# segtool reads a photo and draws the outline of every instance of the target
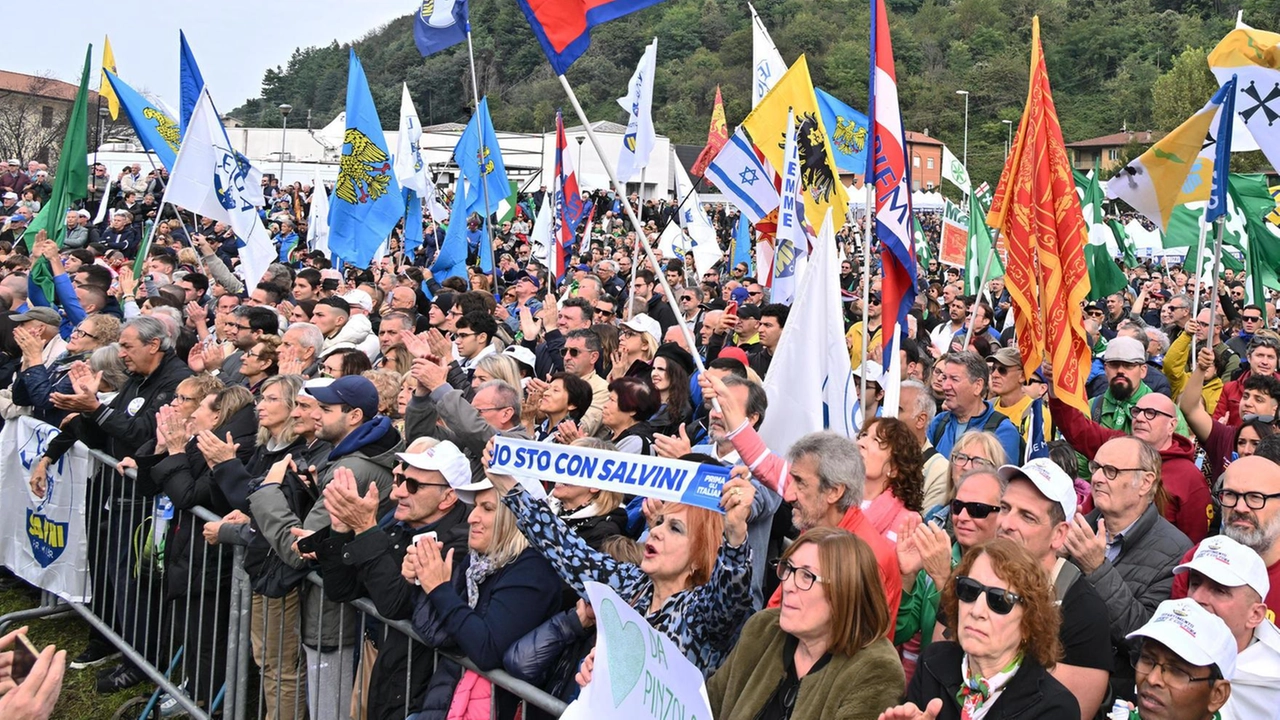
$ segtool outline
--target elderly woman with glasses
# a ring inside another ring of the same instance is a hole
[[[55,407],[50,398],[52,393],[72,394],[73,390],[70,375],[71,366],[78,361],[87,361],[95,350],[112,344],[119,338],[121,323],[116,317],[104,314],[95,314],[86,317],[73,329],[67,341],[67,352],[47,366],[40,358],[38,349],[34,357],[28,358],[25,347],[22,366],[15,378],[12,387],[12,397],[15,405],[32,407],[32,416],[41,421],[58,426],[68,413]]]
[[[1059,632],[1061,620],[1053,589],[1043,568],[1026,550],[1012,540],[1000,538],[978,546],[965,555],[943,593],[942,613],[951,620],[957,640],[936,642],[921,654],[919,664],[906,692],[907,703],[884,711],[880,720],[951,720],[993,718],[1032,717],[1045,720],[1078,720],[1081,711],[1073,694],[1049,673],[1062,654]]]
[[[759,612],[748,621],[728,658],[706,684],[713,715],[721,720],[753,720],[757,718],[788,718],[792,720],[871,719],[900,699],[904,684],[903,668],[886,636],[891,622],[874,552],[863,540],[844,530],[824,527],[808,530],[786,550],[776,566],[781,585],[781,607]]]
[[[945,526],[949,511],[949,502],[953,499],[961,477],[967,473],[979,469],[994,469],[1008,462],[1007,456],[997,436],[990,432],[977,430],[964,433],[954,443],[949,459],[949,478],[943,503],[926,509],[924,516],[926,522],[940,523]]]

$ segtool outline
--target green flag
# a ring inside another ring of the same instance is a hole
[[[86,197],[88,184],[87,149],[87,111],[92,48],[91,44],[87,50],[78,92],[69,116],[66,133],[60,152],[51,196],[30,224],[24,238],[29,249],[34,246],[37,233],[42,230],[61,247],[66,234],[65,218],[73,203]],[[54,285],[52,272],[46,259],[38,258],[32,268],[29,281],[40,287],[49,303],[54,304]]]
[[[976,297],[982,290],[981,284],[984,272],[987,280],[1004,276],[1005,271],[999,255],[995,252],[990,231],[984,220],[985,215],[981,209],[977,195],[972,193],[969,197],[968,236],[966,247],[966,265],[965,276],[966,294]]]
[[[1229,196],[1242,215],[1246,233],[1245,252],[1247,301],[1261,306],[1266,297],[1266,289],[1280,290],[1280,233],[1266,221],[1267,215],[1275,210],[1275,201],[1270,192],[1264,175],[1252,175],[1232,174],[1229,179]]]
[[[1114,293],[1122,291],[1127,285],[1127,279],[1114,261],[1114,256],[1106,241],[1114,237],[1112,229],[1106,224],[1102,206],[1105,197],[1094,173],[1083,174],[1078,171],[1073,172],[1084,218],[1089,231],[1089,242],[1085,247],[1085,258],[1090,280],[1090,290],[1087,296],[1089,300],[1101,300]]]
[[[1123,254],[1123,261],[1125,266],[1130,269],[1136,268],[1139,263],[1136,257],[1136,251],[1134,243],[1125,230],[1122,224],[1116,219],[1109,219],[1106,222]]]
[[[913,224],[913,236],[917,261],[920,266],[927,269],[928,265],[932,258],[932,254],[927,237],[917,216],[913,214],[912,218]]]
[[[495,212],[498,218],[497,222],[499,224],[513,220],[518,202],[518,194],[519,184],[513,180],[508,182],[510,192],[507,197],[497,200],[497,206]]]

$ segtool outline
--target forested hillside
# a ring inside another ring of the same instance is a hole
[[[938,136],[961,154],[965,104],[955,90],[970,90],[969,166],[975,179],[996,181],[1007,131],[1002,119],[1017,120],[1025,100],[1031,16],[1039,14],[1054,95],[1067,142],[1128,129],[1171,129],[1204,104],[1215,84],[1204,63],[1204,55],[1233,26],[1238,9],[1255,28],[1280,29],[1280,1],[1261,0],[887,0],[906,128]],[[657,130],[680,143],[701,144],[705,137],[716,86],[721,84],[731,127],[748,112],[752,32],[745,0],[671,0],[596,29],[590,51],[568,73],[592,120],[626,120],[616,103],[646,44],[654,35],[659,38],[654,108]],[[470,0],[480,92],[487,94],[498,129],[535,132],[549,129],[564,96],[514,0]],[[786,61],[807,53],[815,83],[856,107],[866,108],[869,9],[866,0],[758,0],[755,4]],[[401,82],[407,82],[424,123],[467,120],[471,100],[466,43],[424,60],[412,40],[412,16],[407,15],[355,42],[385,126],[397,125]],[[253,125],[276,126],[280,102],[294,105],[294,118],[310,109],[321,124],[344,108],[347,46],[297,48],[287,67],[265,71],[261,96],[230,113]]]

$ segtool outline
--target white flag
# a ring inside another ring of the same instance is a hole
[[[952,154],[950,150],[944,144],[942,159],[942,176],[957,187],[968,196],[971,192],[971,184],[968,172],[963,163]]]
[[[429,192],[433,191],[420,150],[420,141],[422,130],[418,117],[406,84],[402,84],[402,94],[398,140],[394,161],[394,170],[397,181],[401,187],[416,192],[420,198],[427,198]]]
[[[803,226],[802,216],[804,205],[801,186],[800,164],[794,125],[794,111],[788,111],[787,132],[784,144],[783,166],[780,170],[782,179],[781,203],[779,208],[776,237],[776,256],[773,270],[772,303],[790,304],[795,296],[800,258],[807,246],[807,238]]]
[[[742,129],[738,128],[726,144],[712,160],[704,176],[729,197],[730,201],[749,217],[753,224],[761,221],[779,205],[779,195],[773,183],[775,173],[766,160],[758,156],[752,144]]]
[[[109,207],[109,201],[113,195],[111,191],[113,181],[108,176],[106,186],[95,216],[92,221],[92,225],[97,226],[101,224],[105,219],[108,213]]]
[[[550,250],[553,244],[552,238],[554,221],[554,200],[550,192],[544,194],[542,204],[537,213],[534,225],[529,236],[531,248],[531,257],[540,261],[545,267],[550,260]]]
[[[753,39],[752,108],[756,106],[787,71],[788,67],[785,63],[753,6],[748,3],[752,17]]]
[[[428,192],[422,198],[431,216],[432,220],[438,224],[442,224],[448,222],[450,215],[450,210],[440,202],[438,188],[434,181],[428,185]]]
[[[628,95],[617,100],[618,104],[630,115],[617,166],[619,180],[625,183],[637,176],[640,170],[646,167],[656,141],[656,135],[652,119],[653,80],[656,64],[657,37],[647,48],[628,84]]]
[[[328,243],[329,231],[328,215],[329,211],[329,200],[328,195],[317,166],[311,198],[310,213],[308,219],[308,238],[311,248],[329,256],[330,252]]]
[[[194,213],[227,223],[242,243],[239,253],[245,284],[252,288],[260,281],[267,268],[277,257],[275,247],[252,202],[254,194],[260,190],[250,184],[252,167],[233,150],[210,97],[206,86],[195,106],[171,174],[165,199]]]
[[[704,273],[723,260],[723,252],[720,247],[715,229],[703,208],[700,198],[682,165],[676,161],[675,166],[676,194],[684,200],[679,209],[679,224],[690,238],[691,244],[690,250],[699,273]]]
[[[839,280],[839,264],[832,217],[829,210],[815,244],[805,282],[799,291],[764,382],[770,406],[760,432],[767,445],[776,452],[784,454],[798,438],[808,433],[828,429],[849,437],[854,435],[854,412],[857,401],[857,392],[845,339]]]

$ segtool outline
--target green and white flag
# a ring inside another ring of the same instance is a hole
[[[1136,255],[1136,249],[1133,241],[1125,230],[1122,224],[1116,219],[1110,219],[1105,222],[1111,230],[1113,236],[1123,255],[1123,260],[1125,267],[1131,269],[1135,268],[1139,265]]]
[[[965,290],[967,295],[976,296],[982,291],[982,283],[984,272],[987,280],[1004,276],[1005,270],[998,253],[995,252],[990,231],[984,220],[985,216],[982,212],[976,195],[969,194],[968,237],[966,245]],[[988,268],[988,257],[990,264]]]
[[[912,232],[915,248],[917,263],[922,267],[927,269],[928,265],[932,258],[932,255],[927,238],[918,217],[912,214],[913,228]]]
[[[1114,261],[1120,252],[1110,244],[1118,242],[1111,228],[1106,224],[1102,206],[1105,196],[1092,170],[1088,175],[1073,171],[1075,181],[1083,215],[1089,231],[1089,241],[1084,250],[1091,286],[1087,297],[1091,300],[1102,300],[1111,294],[1122,291],[1127,285],[1127,278]]]
[[[942,159],[942,176],[956,186],[967,195],[972,194],[969,175],[963,163],[951,153],[949,149],[944,144]]]

